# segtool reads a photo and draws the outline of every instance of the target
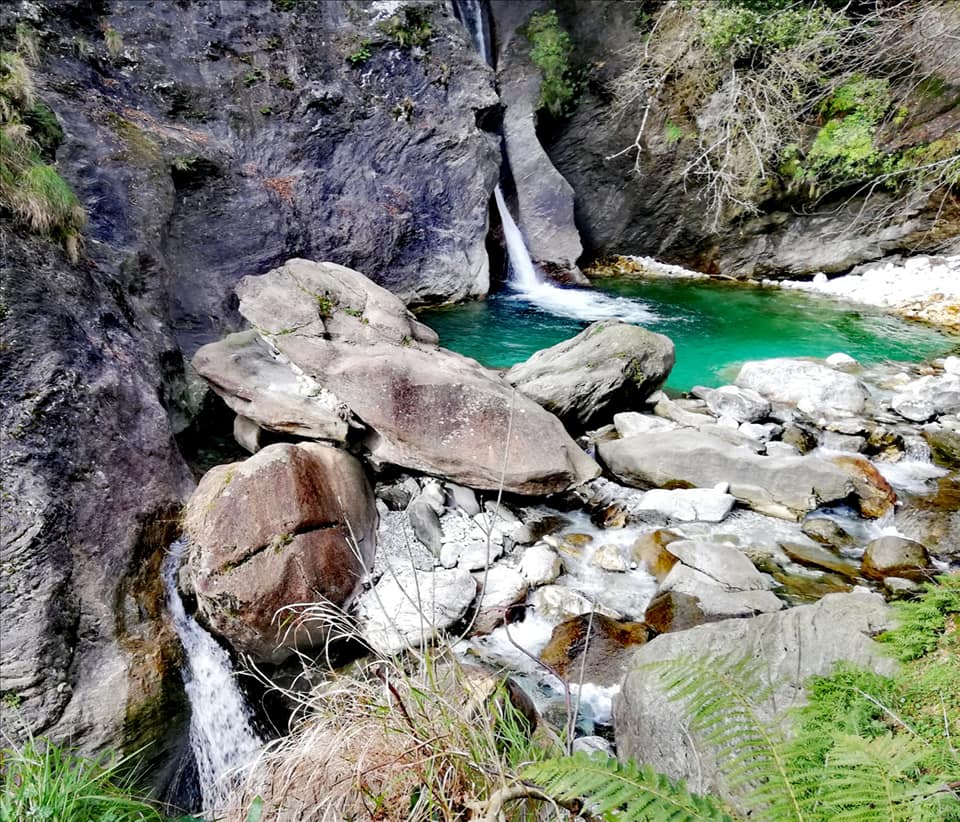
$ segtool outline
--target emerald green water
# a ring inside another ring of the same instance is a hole
[[[524,360],[532,353],[573,336],[600,316],[623,316],[670,337],[676,345],[676,363],[666,386],[682,392],[697,384],[713,386],[732,381],[740,364],[749,360],[786,356],[824,357],[843,351],[866,365],[886,360],[916,361],[941,354],[959,345],[959,338],[869,309],[857,309],[830,300],[791,291],[703,281],[661,280],[611,280],[598,283],[596,297],[604,303],[578,311],[580,299],[587,299],[580,289],[551,294],[550,306],[573,316],[562,316],[536,305],[530,295],[501,292],[483,301],[421,312],[419,318],[438,332],[442,345],[471,357],[489,367],[503,368]]]

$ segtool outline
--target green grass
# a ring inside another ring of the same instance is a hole
[[[80,233],[86,221],[86,214],[77,197],[53,166],[45,162],[43,154],[51,157],[63,134],[52,112],[35,101],[35,91],[31,73],[23,57],[13,52],[0,52],[0,206],[34,233],[61,241],[74,261],[79,257]]]
[[[0,797],[0,822],[119,822],[164,822],[165,818],[151,803],[133,797],[133,779],[129,774],[130,758],[106,755],[96,758],[87,758],[70,752],[43,739],[30,741],[20,749],[10,749],[0,752],[3,776]]]
[[[532,14],[523,31],[531,44],[530,59],[541,70],[541,86],[538,108],[545,109],[557,117],[569,114],[575,104],[579,91],[579,84],[572,64],[573,46],[570,36],[561,26],[554,10]]]

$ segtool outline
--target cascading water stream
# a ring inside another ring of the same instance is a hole
[[[263,743],[251,727],[251,713],[237,684],[229,655],[185,610],[177,589],[176,576],[187,542],[182,540],[173,544],[162,568],[162,578],[166,593],[168,611],[185,653],[186,662],[182,670],[185,690],[191,706],[190,743],[196,762],[204,813],[220,810],[243,767],[250,763]]]
[[[508,259],[508,286],[513,293],[513,297],[529,303],[549,313],[585,321],[593,321],[605,319],[617,319],[633,323],[648,323],[659,319],[645,303],[635,298],[620,297],[588,289],[559,287],[543,279],[532,262],[521,232],[506,205],[501,189],[498,185],[494,191],[495,199],[502,224]]]
[[[494,65],[492,45],[492,40],[488,18],[484,6],[484,0],[454,0],[454,13],[470,34],[471,40],[476,50],[490,67]]]

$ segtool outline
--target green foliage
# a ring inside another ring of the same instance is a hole
[[[244,86],[248,88],[263,81],[265,77],[264,72],[260,69],[252,69],[244,75],[242,81]]]
[[[960,575],[943,575],[933,583],[928,583],[922,596],[915,600],[899,602],[895,605],[899,622],[899,627],[885,634],[879,639],[887,644],[894,656],[901,661],[910,661],[919,659],[934,651],[942,641],[950,618],[960,614]]]
[[[545,109],[555,116],[567,115],[575,104],[579,91],[579,84],[571,61],[573,45],[568,33],[561,27],[555,10],[532,14],[524,29],[525,35],[531,44],[530,59],[540,69],[542,78],[538,108]]]
[[[721,3],[704,3],[697,7],[697,17],[705,44],[715,54],[727,62],[743,60],[762,61],[772,52],[784,51],[811,39],[822,32],[841,25],[844,18],[826,8],[777,0],[766,2],[752,2],[728,0]]]
[[[377,28],[402,49],[407,49],[415,47],[426,48],[433,33],[433,28],[430,18],[431,8],[427,6],[407,5],[400,12],[379,23]]]
[[[680,141],[684,136],[683,131],[680,127],[669,121],[665,125],[665,138],[668,144],[674,144]]]
[[[107,755],[96,758],[86,758],[69,752],[45,740],[32,740],[19,750],[6,749],[0,753],[3,775],[2,792],[0,796],[0,820],[12,822],[31,820],[53,822],[163,822],[163,815],[148,802],[134,798],[132,778],[124,775],[130,759]]]
[[[54,113],[46,106],[41,103],[37,103],[22,113],[22,120],[29,128],[31,138],[36,142],[41,153],[46,159],[52,159],[57,148],[63,141],[64,133]]]
[[[783,758],[784,737],[780,729],[764,720],[759,707],[773,690],[773,684],[764,685],[752,659],[738,660],[669,661],[657,666],[668,696],[684,704],[692,729],[698,732],[707,745],[716,751],[718,760],[724,763],[724,778],[732,791],[746,796],[746,804],[764,818],[781,819],[798,819],[802,816],[794,789],[790,765]]]
[[[605,755],[589,755],[583,752],[567,757],[550,759],[527,766],[521,772],[522,779],[537,785],[546,793],[562,802],[582,800],[591,814],[607,819],[629,822],[658,822],[662,820],[730,820],[716,800],[690,793],[682,782],[675,782],[655,772],[648,766],[639,766],[632,762],[621,763]]]
[[[807,704],[791,713],[793,733],[788,735],[762,719],[760,707],[772,692],[747,662],[678,660],[658,665],[668,694],[685,703],[692,728],[713,751],[722,765],[724,781],[743,804],[762,819],[816,822],[838,820],[960,820],[960,796],[956,793],[960,774],[960,757],[953,741],[960,733],[960,641],[957,616],[960,611],[960,577],[952,576],[930,585],[918,600],[897,605],[901,625],[885,637],[889,647],[904,663],[892,678],[842,664],[830,676],[814,677],[806,684]]]
[[[105,43],[108,54],[112,60],[116,61],[123,55],[124,45],[122,35],[114,28],[110,26],[106,26],[103,31]]]
[[[31,73],[22,57],[12,52],[0,52],[0,205],[35,233],[56,238],[64,243],[72,259],[78,258],[80,233],[86,218],[84,210],[73,192],[52,166],[45,163],[41,151],[51,156],[62,137],[62,132],[52,112],[36,102]]]
[[[371,43],[370,39],[362,39],[353,52],[347,56],[347,60],[356,65],[366,62],[372,55],[370,47]]]

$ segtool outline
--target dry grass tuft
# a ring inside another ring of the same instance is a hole
[[[519,693],[509,692],[501,678],[477,667],[461,665],[448,651],[408,657],[408,664],[379,660],[348,676],[338,675],[300,700],[306,711],[290,735],[269,745],[253,767],[241,792],[233,797],[223,817],[229,822],[241,822],[256,797],[262,798],[265,817],[278,822],[303,822],[348,819],[398,822],[409,820],[457,820],[482,817],[492,796],[502,789],[521,785],[515,774],[522,764],[560,751],[557,740],[544,730],[535,737],[536,713]],[[517,819],[532,818],[519,803],[513,806]]]

